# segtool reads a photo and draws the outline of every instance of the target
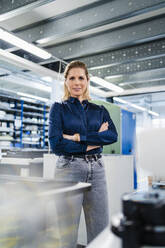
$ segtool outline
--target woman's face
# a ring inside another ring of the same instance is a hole
[[[86,76],[85,71],[83,68],[72,68],[71,70],[70,68],[68,75],[66,79],[66,84],[67,86],[71,96],[74,97],[79,98],[81,100],[83,96],[84,92],[85,92],[88,85],[89,81]]]

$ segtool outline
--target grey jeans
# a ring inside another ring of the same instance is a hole
[[[90,190],[85,192],[81,195],[77,196],[76,203],[76,207],[72,203],[72,198],[64,204],[63,203],[63,207],[58,210],[61,215],[63,214],[63,221],[65,218],[65,221],[60,222],[61,228],[65,228],[67,218],[69,218],[68,214],[66,218],[63,213],[69,213],[69,209],[71,209],[70,215],[72,219],[72,227],[67,227],[72,230],[68,233],[68,244],[66,244],[67,235],[64,235],[65,245],[61,248],[72,248],[76,247],[77,243],[77,236],[80,217],[81,211],[82,206],[83,206],[85,217],[87,232],[87,241],[88,243],[92,241],[109,223],[108,199],[107,194],[107,188],[105,174],[104,165],[101,157],[96,160],[93,158],[89,160],[86,160],[82,158],[72,158],[64,156],[60,156],[57,161],[56,166],[55,179],[62,181],[81,182],[86,182],[91,183],[92,186]],[[72,241],[70,240],[72,236]],[[64,234],[64,231],[61,232]]]

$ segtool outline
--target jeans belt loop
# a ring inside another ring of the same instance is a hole
[[[85,159],[88,163],[89,160],[88,155],[85,155]]]

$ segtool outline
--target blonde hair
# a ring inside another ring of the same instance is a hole
[[[65,69],[64,74],[65,79],[64,84],[64,93],[63,100],[68,100],[70,96],[71,96],[67,86],[66,84],[66,80],[68,76],[70,70],[74,68],[80,68],[84,69],[87,80],[89,80],[89,75],[87,67],[83,62],[76,60],[78,61],[73,61],[68,64]],[[87,100],[91,100],[89,93],[89,87],[88,85],[83,95],[83,99]]]

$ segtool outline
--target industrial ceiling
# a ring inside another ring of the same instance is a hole
[[[104,86],[100,86],[91,81],[92,86],[97,89],[97,94],[111,101],[113,96],[121,97],[131,101],[142,106],[146,106],[164,116],[165,98],[165,9],[165,0],[76,0],[40,0],[36,1],[30,0],[2,0],[0,3],[0,27],[4,28],[19,37],[44,49],[53,55],[51,59],[43,60],[8,43],[0,39],[0,48],[15,55],[38,64],[42,68],[46,68],[57,73],[62,73],[66,64],[72,60],[79,59],[87,64],[90,74],[106,80],[107,82],[115,84],[124,90],[120,93],[114,92]],[[24,90],[27,85],[30,93],[34,85],[28,85],[26,80],[32,78],[42,84],[44,84],[40,74],[34,76],[35,72],[30,73],[30,70],[19,68],[17,64],[11,66],[9,61],[0,60],[0,88],[8,88],[8,90]],[[49,97],[49,93],[43,90],[37,91],[37,86],[35,93],[45,97]],[[14,80],[17,75],[19,77]]]

